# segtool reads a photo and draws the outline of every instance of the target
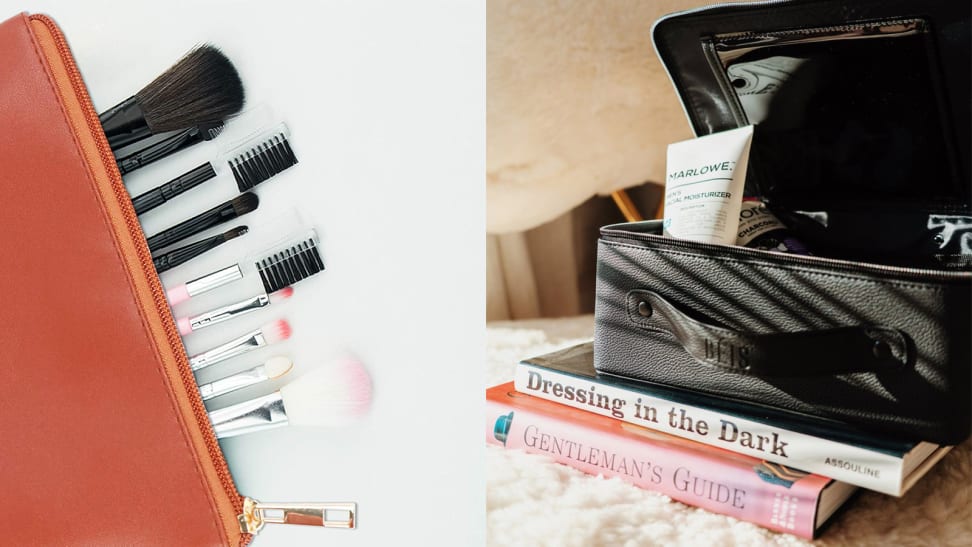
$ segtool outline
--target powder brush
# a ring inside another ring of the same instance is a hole
[[[206,126],[223,120],[240,112],[245,98],[242,82],[236,69],[226,56],[217,48],[207,44],[193,49],[167,70],[135,94],[99,116],[102,127],[113,150],[117,150],[154,134],[182,130],[195,126]]]
[[[261,431],[286,425],[320,427],[346,426],[367,413],[372,397],[372,384],[370,376],[360,361],[352,358],[344,358],[323,365],[292,381],[274,393],[210,412],[209,415],[218,438],[224,438]]]

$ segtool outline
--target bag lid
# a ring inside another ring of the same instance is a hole
[[[697,136],[753,123],[757,125],[746,189],[783,208],[805,210],[825,209],[948,212],[969,212],[970,90],[970,6],[966,1],[864,1],[851,3],[830,1],[753,3],[720,5],[668,15],[657,21],[652,30],[656,50],[673,82]]]

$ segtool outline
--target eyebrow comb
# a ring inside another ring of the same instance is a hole
[[[318,235],[315,230],[309,229],[289,238],[285,242],[261,252],[243,261],[167,289],[166,293],[170,304],[174,306],[192,298],[243,278],[244,270],[250,273],[257,272],[266,293],[273,293],[325,270],[325,265],[320,252]]]

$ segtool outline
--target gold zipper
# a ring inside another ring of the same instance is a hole
[[[245,534],[258,534],[266,524],[289,524],[319,526],[327,528],[339,528],[352,529],[356,527],[356,502],[300,503],[262,503],[246,496],[243,503],[243,512],[238,516],[241,532]]]

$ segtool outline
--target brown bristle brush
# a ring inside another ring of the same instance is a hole
[[[113,150],[117,150],[155,134],[211,124],[222,121],[240,112],[244,103],[244,92],[242,82],[236,69],[226,56],[216,47],[208,44],[194,48],[171,67],[135,94],[99,116],[104,131]]]

